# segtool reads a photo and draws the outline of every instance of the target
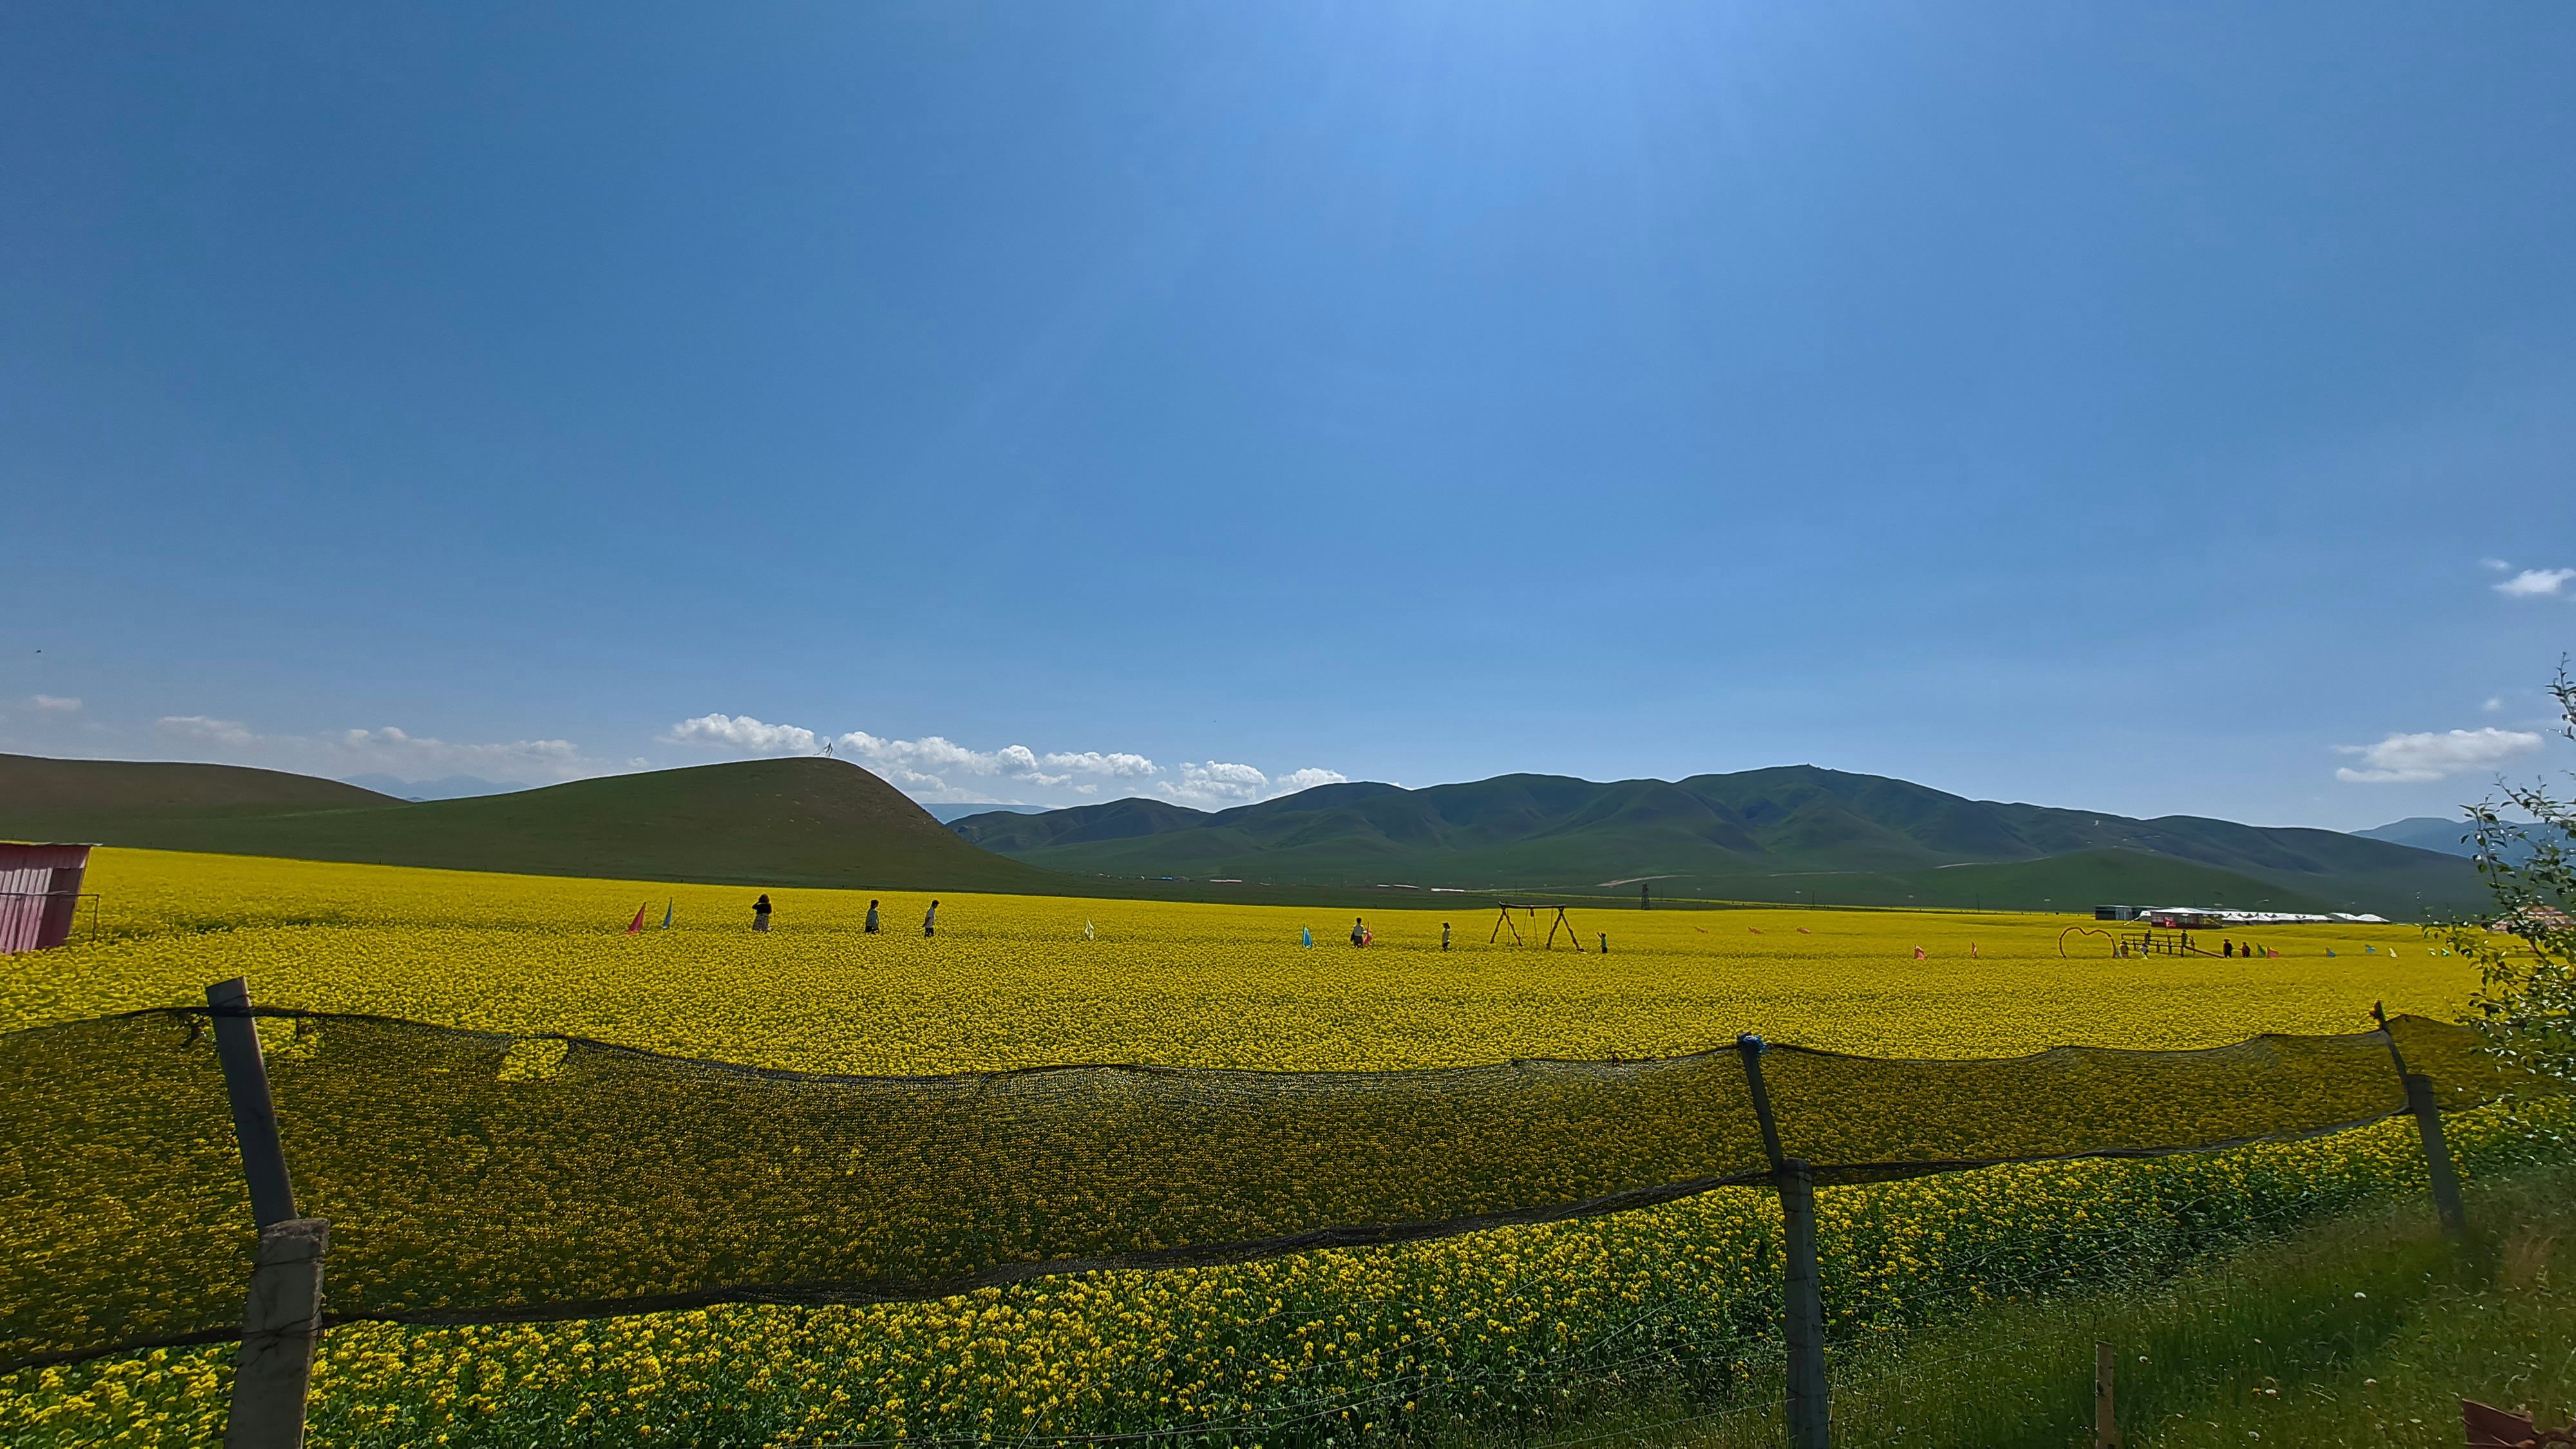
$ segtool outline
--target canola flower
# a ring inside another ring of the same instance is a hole
[[[774,889],[774,932],[750,931],[752,890],[101,849],[88,879],[104,896],[101,943],[53,951],[0,972],[0,1029],[74,1020],[140,1007],[201,1004],[208,981],[245,974],[262,1005],[364,1013],[518,1034],[565,1032],[678,1055],[805,1071],[908,1074],[1102,1062],[1308,1070],[1478,1065],[1520,1058],[1608,1059],[1680,1055],[1755,1034],[1808,1047],[1891,1057],[2011,1056],[2066,1043],[2157,1048],[2212,1047],[2263,1032],[2322,1034],[2364,1029],[2368,1007],[2454,1019],[2477,982],[2474,965],[2430,953],[2414,927],[2300,926],[2253,932],[2280,959],[2112,958],[2104,938],[2060,933],[2095,923],[2074,917],[1841,911],[1575,909],[1575,917],[1610,934],[1613,954],[1487,944],[1491,905],[1462,896],[1455,911],[1379,911],[1370,948],[1297,946],[1300,928],[1336,925],[1322,910],[1010,896],[943,896],[940,936],[862,933],[865,893]],[[928,897],[884,897],[886,920],[916,920]],[[623,933],[639,904],[654,907],[641,935]],[[1454,950],[1437,949],[1443,919],[1456,926]],[[669,900],[676,928],[657,928]]]
[[[801,1070],[932,1071],[1106,1060],[1300,1069],[1447,1066],[1529,1057],[1645,1057],[1704,1047],[1747,1029],[1807,1045],[1912,1056],[2007,1055],[2062,1042],[2201,1047],[2265,1030],[2352,1031],[2366,1002],[2448,1015],[2468,975],[2394,931],[2261,932],[2284,956],[2251,962],[2056,956],[2057,919],[1785,911],[1579,913],[1612,929],[1613,956],[1486,947],[1472,928],[1440,954],[1437,916],[1382,915],[1368,951],[1301,951],[1294,937],[1317,913],[1284,909],[947,896],[939,940],[859,934],[864,897],[778,891],[779,930],[751,936],[746,891],[471,875],[101,851],[111,940],[27,961],[0,991],[1,1022],[21,1027],[196,999],[206,980],[246,973],[263,1003],[360,1011],[511,1032],[567,1031],[664,1051]],[[1760,1379],[1776,1265],[1777,1211],[1762,1192],[1727,1191],[1607,1218],[1209,1268],[1091,1274],[924,1303],[802,1309],[739,1307],[568,1323],[433,1330],[362,1324],[333,1331],[316,1384],[317,1444],[792,1443],[1187,1430],[1210,1442],[1317,1442],[1495,1421],[1609,1374],[1717,1389]],[[2384,1127],[2319,1141],[2152,1163],[2053,1164],[1833,1191],[1821,1197],[1837,1333],[1884,1334],[1966,1302],[2185,1261],[2242,1228],[2415,1188],[2422,1167],[2405,1132]],[[0,1443],[200,1443],[219,1423],[229,1350],[162,1352],[0,1378]],[[2510,1120],[2485,1112],[2453,1129],[2472,1172],[2524,1149]],[[536,1043],[505,1048],[491,1075],[539,1088],[564,1069]],[[668,899],[680,929],[623,936],[635,903]],[[331,1053],[290,1033],[274,1042],[284,1083],[297,1050]]]

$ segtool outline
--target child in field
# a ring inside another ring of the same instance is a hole
[[[939,903],[935,898],[929,905],[923,921],[923,931],[926,939],[935,936],[935,918]]]
[[[754,905],[754,931],[760,933],[767,933],[771,927],[772,903],[765,893],[759,896]]]
[[[868,934],[880,933],[879,901],[872,899],[867,910],[863,931]]]
[[[1441,945],[1440,949],[1445,952],[1451,949],[1451,924],[1445,921],[1442,928]]]
[[[1369,934],[1362,918],[1355,917],[1355,921],[1350,933],[1350,939],[1354,948],[1363,947],[1368,944]]]

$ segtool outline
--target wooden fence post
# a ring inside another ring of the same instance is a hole
[[[1782,1205],[1786,1254],[1783,1326],[1787,1360],[1786,1413],[1791,1449],[1828,1449],[1830,1405],[1823,1350],[1823,1321],[1811,1165],[1802,1159],[1786,1159],[1759,1062],[1765,1043],[1748,1033],[1737,1040],[1750,1096]]]
[[[2445,1235],[2456,1240],[2466,1238],[2465,1212],[2455,1166],[2447,1148],[2441,1116],[2430,1077],[2409,1072],[2404,1077],[2407,1102],[2417,1122],[2428,1166],[2431,1188]]]
[[[1828,1449],[1829,1401],[1823,1350],[1823,1321],[1811,1168],[1805,1160],[1789,1159],[1777,1175],[1786,1231],[1785,1336],[1788,1361],[1787,1401],[1790,1449]]]
[[[300,1449],[304,1442],[312,1360],[321,1338],[322,1275],[329,1227],[322,1219],[292,1219],[263,1228],[249,1294],[225,1437],[225,1449]]]
[[[2120,1449],[2121,1442],[2116,1421],[2115,1388],[2115,1361],[2112,1347],[2108,1342],[2096,1341],[2095,1426],[2094,1449]]]
[[[302,1449],[312,1358],[321,1335],[322,1272],[328,1237],[325,1221],[298,1217],[245,980],[236,978],[207,987],[209,1009],[259,1238],[258,1251],[245,1306],[244,1328],[225,1434],[226,1449]]]
[[[245,979],[235,978],[210,985],[206,991],[219,1059],[221,1063],[255,1221],[261,1229],[296,1218],[295,1205]]]
[[[2426,1158],[2431,1189],[2445,1234],[2456,1241],[2466,1239],[2465,1214],[2455,1167],[2447,1148],[2439,1107],[2431,1078],[2409,1071],[2383,1003],[2375,1001],[2370,1014],[2387,1041],[2390,1056],[2402,1083],[2407,1107],[2415,1117]]]

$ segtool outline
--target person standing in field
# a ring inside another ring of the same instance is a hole
[[[769,897],[764,893],[759,896],[754,905],[754,931],[760,933],[769,933],[773,908]]]
[[[880,932],[879,900],[872,899],[867,910],[863,930],[867,934],[875,934]]]
[[[935,898],[929,905],[923,921],[923,930],[925,938],[935,937],[935,919],[939,903]]]
[[[1451,949],[1451,925],[1447,922],[1443,923],[1440,949],[1445,952]]]
[[[1354,925],[1350,933],[1350,941],[1355,948],[1365,946],[1368,940],[1368,933],[1362,918],[1355,917]]]

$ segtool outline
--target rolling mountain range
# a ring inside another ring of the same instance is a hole
[[[1080,884],[978,849],[952,835],[884,780],[856,765],[817,758],[773,759],[617,776],[469,798],[408,802],[339,782],[231,766],[59,760],[0,754],[0,837],[69,840],[150,848],[541,874],[798,886],[1044,893]]]
[[[2482,897],[2474,869],[2458,857],[2332,831],[2254,827],[2192,816],[2146,820],[2040,806],[1974,801],[1895,779],[1797,766],[1686,778],[1608,782],[1529,774],[1412,790],[1383,784],[1347,783],[1212,813],[1137,798],[1034,815],[990,813],[954,820],[949,828],[975,845],[1068,874],[1226,878],[1281,884],[1378,883],[1428,888],[1632,893],[1642,881],[1664,896],[1847,903],[2085,907],[2094,902],[2227,904],[2288,910],[2363,909],[2394,915],[2472,906]]]
[[[2468,860],[2407,845],[2320,830],[2258,828],[2190,816],[2152,820],[1962,798],[1902,781],[1799,766],[1666,781],[1595,782],[1531,774],[1416,790],[1342,783],[1213,814],[1140,798],[1035,814],[986,810],[945,826],[872,773],[843,761],[775,759],[614,776],[471,798],[409,802],[337,781],[232,766],[0,757],[0,836],[460,869],[777,885],[1452,906],[1434,887],[1491,895],[1558,894],[1635,898],[1642,883],[1658,898],[2078,910],[2098,902],[2222,904],[2288,910],[2368,910],[2401,918],[2480,905],[2484,893]]]

